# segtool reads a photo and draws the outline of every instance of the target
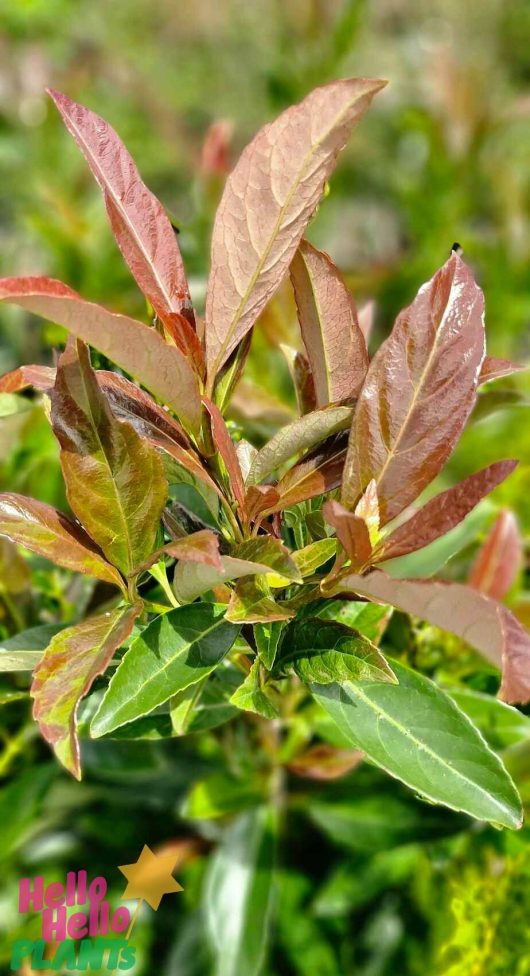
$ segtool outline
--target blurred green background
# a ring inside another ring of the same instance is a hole
[[[316,85],[344,75],[373,75],[391,82],[353,135],[309,234],[343,269],[359,302],[376,299],[374,344],[387,333],[396,313],[445,260],[454,241],[459,241],[486,294],[489,353],[526,362],[530,356],[530,5],[524,0],[155,0],[0,0],[0,274],[46,273],[116,310],[143,315],[142,301],[113,241],[98,189],[45,93],[45,86],[56,87],[106,117],[125,141],[149,186],[158,194],[180,230],[180,244],[197,305],[203,300],[212,214],[223,178],[209,168],[203,144],[211,124],[225,121],[231,162],[259,127]],[[481,828],[463,829],[455,815],[433,814],[373,770],[361,769],[336,783],[295,786],[291,821],[282,855],[268,976],[413,976],[424,972],[485,976],[530,973],[527,921],[530,898],[527,835],[509,836]],[[223,834],[222,812],[234,802],[220,793],[221,812],[188,795],[198,779],[219,770],[219,745],[208,737],[165,742],[104,742],[85,746],[86,781],[78,786],[60,771],[36,736],[25,700],[13,701],[13,682],[1,686],[2,732],[0,966],[9,971],[10,943],[25,928],[16,906],[18,877],[43,872],[50,881],[79,866],[106,873],[120,895],[116,865],[134,860],[142,845],[176,844],[187,852],[179,875],[185,894],[166,898],[158,914],[142,913],[137,929],[138,975],[209,976],[200,891],[209,856]],[[489,388],[447,471],[449,480],[503,457],[519,457],[517,473],[495,494],[495,504],[513,508],[525,537],[530,530],[530,448],[527,374]],[[0,486],[64,506],[55,448],[40,405],[28,399],[0,424]],[[51,362],[62,332],[10,308],[0,308],[0,373],[24,362]],[[72,617],[89,597],[36,560],[32,565],[34,594],[27,597],[25,624]],[[267,369],[279,402],[285,394],[285,375],[270,348],[270,324],[257,332],[249,373]],[[413,640],[419,660],[432,669],[432,634],[410,634],[401,620],[392,637],[403,646]],[[253,763],[252,743],[233,731],[223,754],[233,755],[232,777]],[[495,512],[491,508],[476,529],[476,538],[446,573],[462,577]],[[523,795],[530,797],[530,762],[524,750],[515,760]],[[522,620],[530,621],[523,576],[510,599]],[[0,622],[5,636],[14,628],[7,599]],[[2,593],[13,569],[1,564]],[[453,959],[451,945],[462,945],[463,962]],[[301,817],[308,791],[314,814]]]

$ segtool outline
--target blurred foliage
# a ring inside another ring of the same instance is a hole
[[[47,84],[96,109],[115,126],[176,223],[194,297],[200,308],[204,292],[211,218],[221,185],[201,167],[202,142],[212,122],[233,121],[232,159],[263,122],[322,82],[346,74],[386,76],[391,84],[355,133],[310,231],[346,273],[359,303],[375,297],[377,338],[386,334],[395,315],[459,240],[486,294],[489,352],[527,362],[530,354],[530,9],[526,0],[428,0],[253,0],[167,0],[108,3],[103,0],[2,0],[0,15],[0,274],[47,273],[119,311],[144,315],[140,298],[113,243],[97,188],[44,93]],[[143,845],[178,845],[184,894],[163,900],[159,913],[142,912],[136,932],[140,974],[157,971],[167,976],[203,976],[212,971],[205,933],[212,924],[203,900],[205,874],[212,890],[212,857],[245,861],[246,818],[280,788],[285,797],[267,976],[418,976],[426,971],[455,976],[530,974],[526,941],[528,905],[528,832],[512,837],[415,800],[376,771],[362,765],[333,783],[301,778],[295,770],[322,715],[308,714],[282,744],[260,739],[259,727],[229,723],[221,736],[206,733],[161,741],[105,740],[85,744],[86,781],[75,784],[51,761],[30,720],[26,675],[1,681],[0,799],[2,872],[0,964],[7,972],[13,939],[35,933],[36,920],[17,915],[18,879],[42,872],[50,882],[80,867],[108,876],[116,900],[122,893],[115,866],[131,861]],[[520,469],[494,494],[494,503],[514,508],[526,536],[530,529],[529,381],[525,373],[488,388],[443,480],[447,483],[504,456],[519,457]],[[234,423],[251,418],[257,440],[292,412],[293,397],[286,365],[271,348],[279,341],[297,345],[289,296],[280,294],[256,329],[246,381],[233,403]],[[65,507],[55,447],[38,401],[0,404],[0,485]],[[395,613],[383,639],[388,650],[466,694],[496,691],[496,675],[455,640]],[[71,621],[93,598],[87,584],[31,558],[31,581],[18,574],[23,596],[14,601],[4,572],[0,606],[1,639],[24,627]],[[0,373],[25,361],[51,362],[62,333],[13,309],[0,309]],[[530,802],[530,751],[527,725],[509,719],[491,731],[491,714],[484,710],[482,730],[504,754],[526,802]],[[450,578],[464,578],[497,510],[486,509],[444,570]],[[523,621],[530,622],[524,571],[509,600]],[[274,379],[274,401],[261,402],[252,388],[265,368]],[[245,906],[250,927],[263,919],[263,899]],[[482,705],[472,700],[474,721]]]

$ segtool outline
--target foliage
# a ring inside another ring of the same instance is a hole
[[[460,584],[424,581],[414,584],[386,574],[386,561],[404,559],[454,530],[477,504],[513,470],[515,461],[496,462],[411,511],[448,459],[476,403],[478,385],[515,367],[484,358],[483,298],[467,266],[455,252],[418,294],[371,361],[351,293],[329,258],[302,238],[341,147],[381,83],[355,79],[320,88],[257,135],[228,179],[215,222],[205,322],[192,310],[174,230],[111,129],[86,109],[52,93],[103,189],[108,215],[124,257],[147,300],[151,325],[109,312],[49,278],[2,279],[0,296],[65,327],[71,336],[55,370],[26,366],[3,378],[3,389],[12,396],[31,385],[44,393],[60,454],[67,499],[76,519],[15,493],[2,495],[0,530],[8,537],[60,566],[101,580],[88,588],[88,615],[52,637],[40,656],[31,691],[40,730],[66,766],[79,777],[78,736],[90,758],[91,737],[104,737],[134,757],[137,744],[214,728],[207,750],[220,750],[225,734],[242,737],[237,767],[209,777],[187,797],[187,815],[200,821],[237,812],[210,866],[205,891],[211,941],[220,973],[258,972],[264,957],[274,875],[274,837],[284,826],[269,809],[284,806],[285,775],[303,770],[316,780],[340,777],[364,756],[422,796],[496,825],[519,827],[522,805],[505,767],[483,738],[480,718],[440,686],[385,654],[386,632],[392,606],[448,629],[486,656],[491,672],[502,667],[501,695],[511,703],[529,699],[527,635],[507,608],[494,601],[504,595],[505,568],[494,590],[483,567],[497,557],[501,530],[493,533],[471,578],[475,592]],[[247,337],[290,266],[305,352],[299,416],[255,447],[228,418],[248,352]],[[228,945],[222,903],[234,863],[242,862],[250,875],[239,893],[241,930]],[[136,380],[91,365],[87,344]],[[284,898],[298,911],[305,896],[294,871]],[[320,824],[332,822],[333,797],[322,794]],[[297,966],[285,920],[282,952]],[[321,949],[330,973],[342,965],[329,948]],[[243,924],[248,914],[264,923],[259,935]],[[362,615],[383,603],[379,626]],[[412,811],[411,843],[418,841],[420,816]],[[417,801],[403,799],[403,811],[421,809]],[[35,652],[35,634],[18,654]],[[111,680],[98,676],[113,662]],[[258,762],[249,762],[257,741]]]

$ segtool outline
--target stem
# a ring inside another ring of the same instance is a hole
[[[3,601],[8,611],[10,616],[18,631],[24,630],[25,626],[25,621],[23,616],[16,604],[12,599],[8,591],[2,588],[1,593]]]

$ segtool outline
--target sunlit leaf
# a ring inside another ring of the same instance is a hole
[[[361,634],[340,623],[323,620],[317,617],[307,617],[289,625],[282,640],[281,653],[278,663],[280,668],[292,667],[300,679],[306,683],[326,684],[351,680],[396,682],[395,675],[378,649],[371,641]]]
[[[291,276],[297,305],[299,322],[315,385],[318,406],[353,398],[358,395],[368,368],[368,356],[365,339],[359,327],[356,307],[352,296],[335,266],[327,254],[318,250],[306,241],[302,240],[291,264]]]
[[[216,217],[213,234],[210,277],[208,282],[206,308],[206,340],[208,371],[211,382],[232,351],[249,330],[283,278],[335,164],[338,153],[345,145],[353,127],[367,109],[374,95],[384,86],[384,82],[368,79],[351,79],[334,82],[311,92],[303,102],[290,108],[271,124],[264,127],[245,150],[227,182]]]
[[[104,698],[91,726],[92,736],[101,736],[124,724],[147,714],[179,692],[199,682],[219,665],[230,649],[239,631],[239,627],[223,620],[226,608],[208,602],[175,609],[155,619],[130,646],[113,676]]]
[[[352,509],[372,478],[376,481],[382,525],[402,512],[437,475],[454,448],[475,402],[478,376],[484,356],[483,294],[458,254],[453,254],[444,266],[419,292],[412,304],[398,316],[393,331],[374,356],[357,404],[343,480],[342,502]]]
[[[239,709],[253,712],[265,718],[270,719],[276,718],[279,714],[278,708],[267,694],[262,685],[260,672],[261,666],[260,658],[256,657],[246,678],[229,700]]]
[[[397,662],[390,661],[400,684],[347,682],[343,684],[313,685],[312,690],[316,698],[346,735],[354,747],[362,750],[368,759],[432,802],[440,803],[476,818],[511,828],[519,828],[522,821],[521,803],[514,785],[498,757],[491,751],[478,731],[450,698],[428,679]]]
[[[503,510],[499,515],[479,553],[469,576],[469,585],[489,596],[500,600],[506,595],[515,581],[520,570],[523,560],[523,544],[515,517],[509,510]]]
[[[246,483],[252,486],[261,482],[295,455],[312,448],[332,435],[349,427],[352,417],[352,408],[340,406],[314,411],[280,429],[258,453],[254,459]]]

